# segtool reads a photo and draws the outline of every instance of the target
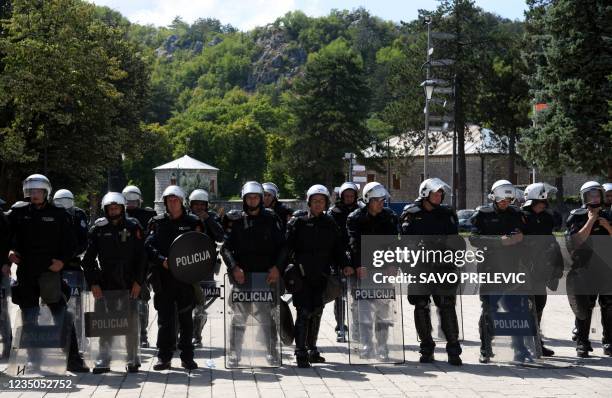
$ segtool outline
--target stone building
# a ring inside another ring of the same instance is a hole
[[[492,184],[498,179],[508,179],[509,156],[505,139],[495,135],[491,130],[472,125],[466,130],[465,141],[466,171],[467,188],[466,201],[467,208],[474,208],[488,201],[486,197]],[[377,148],[369,148],[364,151],[365,158],[380,157],[383,171],[378,171],[371,167],[366,167],[367,181],[377,181],[383,183],[389,190],[392,202],[410,202],[416,198],[419,185],[423,179],[423,166],[424,150],[422,145],[412,150],[405,150],[410,147],[407,141],[399,137],[392,137],[389,141],[389,151],[385,142]],[[434,144],[430,146],[428,162],[428,173],[430,177],[439,177],[450,185],[452,181],[452,133],[442,137]],[[601,178],[566,172],[563,176],[563,192],[565,196],[578,194],[579,187],[586,181],[591,179],[601,181]],[[534,169],[530,167],[517,155],[515,159],[515,174],[513,183],[519,186],[526,186],[532,182]],[[555,185],[555,176],[536,169],[536,181],[543,181]],[[387,175],[387,162],[389,162],[390,176]],[[396,154],[387,158],[387,153]],[[450,197],[445,201],[450,204]]]
[[[165,211],[161,197],[166,187],[170,185],[180,185],[187,195],[194,189],[199,188],[208,190],[211,201],[217,197],[218,175],[219,169],[186,155],[185,156],[154,168],[155,178],[155,210],[159,213]]]

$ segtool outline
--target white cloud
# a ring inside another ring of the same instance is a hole
[[[136,23],[166,26],[177,16],[190,23],[199,18],[216,18],[225,24],[229,23],[245,31],[272,22],[278,17],[283,15],[287,12],[297,8],[295,0],[169,0],[129,1],[106,0],[90,0],[96,5],[106,5],[119,11],[131,21]]]

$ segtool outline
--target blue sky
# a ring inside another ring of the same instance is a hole
[[[87,0],[93,3],[108,6],[119,11],[132,22],[162,26],[169,24],[176,16],[180,16],[189,23],[200,17],[211,17],[219,19],[223,23],[229,23],[242,30],[246,30],[272,22],[278,17],[290,11],[299,9],[312,16],[319,16],[328,14],[331,9],[351,9],[362,6],[375,15],[385,19],[396,21],[402,20],[409,21],[416,18],[418,9],[434,9],[438,4],[436,0]],[[525,0],[476,0],[476,4],[486,10],[511,19],[523,19],[523,13],[526,8]]]

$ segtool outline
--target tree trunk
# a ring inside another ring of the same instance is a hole
[[[508,168],[508,180],[512,182],[513,184],[517,184],[515,173],[515,157],[516,149],[515,151],[516,131],[512,130],[509,135],[509,145]]]
[[[458,185],[457,204],[457,209],[466,209],[466,204],[467,187],[466,168],[465,145],[465,125],[462,102],[461,93],[462,87],[460,74],[457,74],[455,81],[455,128],[457,140],[457,181]]]
[[[559,205],[562,205],[564,201],[564,194],[563,179],[563,175],[555,177],[555,185],[558,190],[556,194],[556,198]]]

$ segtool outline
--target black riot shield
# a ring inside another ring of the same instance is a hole
[[[15,332],[6,375],[14,377],[39,377],[64,375],[66,371],[68,349],[70,342],[70,332],[72,321],[70,313],[63,308],[54,312],[42,302],[38,307],[19,309],[15,320]]]
[[[138,315],[138,300],[130,298],[128,290],[102,290],[102,297],[96,299],[90,291],[85,297],[85,311],[84,315],[85,335],[88,342],[85,356],[93,367],[94,371],[125,370],[126,365],[140,366],[139,342],[140,326]]]
[[[178,280],[185,283],[194,284],[198,283],[203,280],[213,280],[213,276],[216,259],[216,245],[208,236],[202,233],[194,231],[190,231],[179,236],[175,239],[170,248],[168,259],[169,268],[173,276]]]

